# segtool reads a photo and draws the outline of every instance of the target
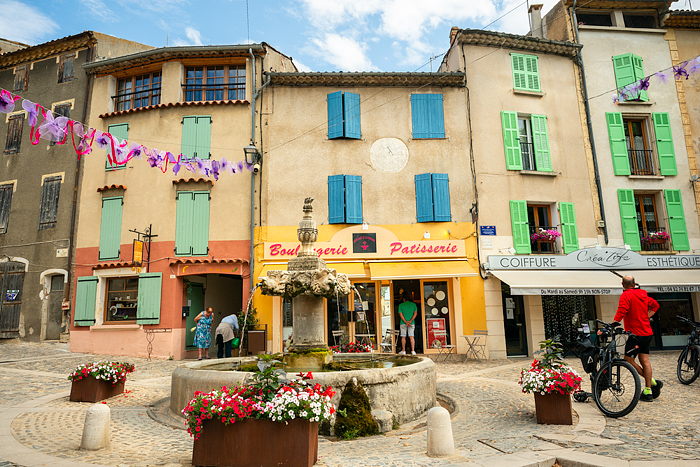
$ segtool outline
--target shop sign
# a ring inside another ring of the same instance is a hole
[[[205,274],[230,274],[241,275],[241,263],[200,263],[198,264],[178,264],[177,273],[178,276]]]
[[[376,233],[353,233],[353,253],[365,253],[369,254],[378,252],[377,251]]]
[[[480,235],[485,236],[496,236],[496,226],[480,226]]]
[[[412,258],[457,258],[466,256],[466,248],[464,242],[457,242],[445,240],[422,240],[418,241],[376,241],[376,253],[371,253],[372,258],[399,258],[403,259]],[[315,242],[314,249],[320,257],[328,261],[356,258],[365,258],[370,252],[359,248],[360,252],[356,252],[354,246],[350,246],[339,243],[321,242]],[[296,256],[302,246],[297,242],[264,242],[264,259],[270,259],[287,260]],[[369,234],[356,234],[361,237]],[[353,242],[355,237],[353,233]]]
[[[577,250],[566,255],[489,255],[486,269],[497,270],[512,270],[535,269],[539,270],[578,269],[611,270],[638,269],[679,269],[700,268],[700,255],[664,255],[644,256],[636,252],[621,248],[597,248],[593,247]]]
[[[141,266],[143,258],[143,241],[135,240],[133,242],[133,262],[134,266]]]

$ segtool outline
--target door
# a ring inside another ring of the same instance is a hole
[[[25,265],[20,262],[5,262],[0,264],[0,290],[2,294],[0,297],[0,338],[14,338],[19,337],[19,322],[22,300],[22,295]]]
[[[188,305],[190,310],[186,322],[186,333],[185,346],[186,350],[191,350],[195,349],[193,342],[194,342],[195,333],[192,329],[196,326],[194,319],[204,308],[204,297],[203,284],[190,282],[188,285],[187,294]]]
[[[398,315],[399,306],[401,302],[401,298],[404,292],[408,294],[411,301],[415,303],[417,307],[417,315],[415,319],[415,351],[418,353],[423,353],[423,313],[421,289],[421,280],[397,280],[393,282],[394,305],[393,309],[395,314],[394,319],[395,330],[399,330],[401,321]],[[397,344],[397,351],[406,350],[402,348],[402,337]],[[407,337],[406,341],[407,353],[410,353],[410,344]]]
[[[507,356],[527,355],[527,345],[524,306],[524,301],[522,296],[513,296],[503,291],[504,330],[505,330]]]
[[[368,283],[360,283],[356,282],[354,284],[359,294],[354,296],[355,326],[355,342],[360,342],[370,345],[376,349],[378,340],[377,333],[377,304],[376,283],[372,282]]]
[[[45,338],[48,340],[58,340],[60,337],[62,322],[63,311],[62,310],[62,303],[64,295],[64,275],[55,275],[50,277],[50,289],[48,301],[46,332]]]

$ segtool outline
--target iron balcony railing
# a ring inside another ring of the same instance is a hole
[[[532,142],[522,142],[521,140],[520,144],[523,164],[523,170],[536,170],[534,163],[534,157],[535,153],[534,150],[534,146]]]
[[[534,253],[557,253],[557,244],[556,240],[558,236],[551,240],[533,240],[533,235],[540,233],[541,230],[546,230],[559,232],[558,227],[554,226],[536,226],[530,225],[529,228],[530,232],[531,244],[531,251]]]
[[[633,175],[655,175],[652,158],[653,154],[653,150],[644,150],[628,149],[628,154],[630,163],[631,173]]]
[[[653,228],[648,228],[642,227],[639,231],[641,242],[641,247],[642,251],[670,251],[670,236],[663,227]]]

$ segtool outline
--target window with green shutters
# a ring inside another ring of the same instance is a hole
[[[510,200],[510,206],[512,227],[513,241],[515,251],[519,254],[530,254],[532,250],[531,251],[530,231],[528,218],[527,201],[523,200]]]
[[[614,172],[615,175],[631,175],[629,157],[626,139],[625,128],[621,112],[606,112],[606,118]]]
[[[208,255],[209,225],[209,215],[210,193],[207,191],[178,191],[177,196],[176,231],[175,236],[175,254],[179,256],[204,256]]]
[[[122,219],[123,197],[110,197],[102,199],[102,207],[100,231],[99,260],[119,260],[120,256],[120,244]]]
[[[162,273],[146,273],[138,275],[138,281],[137,317],[136,318],[137,324],[145,325],[152,324],[159,324],[161,300],[161,295]]]
[[[630,246],[631,250],[636,251],[641,251],[641,242],[638,223],[637,210],[635,206],[635,198],[633,189],[618,189],[618,198],[620,211],[622,231],[624,243]]]
[[[74,326],[90,326],[95,324],[95,315],[98,279],[99,278],[92,276],[77,277],[76,296],[74,318]]]
[[[540,115],[519,116],[517,112],[501,111],[501,117],[507,170],[531,170],[549,172],[553,171],[552,166],[547,124],[547,116]]]
[[[561,228],[563,252],[566,254],[579,249],[579,242],[577,232],[574,203],[566,202],[559,202],[560,226]]]
[[[669,229],[673,249],[677,251],[685,251],[690,249],[681,194],[681,190],[664,190],[664,194],[668,217]]]
[[[659,163],[659,170],[661,175],[677,175],[677,171],[674,147],[672,135],[668,113],[652,113],[652,119],[654,126],[657,152]]]
[[[343,223],[354,224],[360,224],[363,220],[362,193],[362,180],[361,176],[351,175],[334,175],[328,177],[328,194],[329,216],[329,224],[336,224]]]
[[[412,139],[445,138],[444,116],[443,105],[443,94],[411,94],[412,130]]]
[[[514,89],[526,91],[541,92],[538,62],[538,56],[534,55],[511,53],[511,58]]]
[[[639,80],[644,78],[643,65],[642,57],[629,53],[612,57],[616,82],[616,86],[618,91],[622,88]],[[648,101],[647,91],[643,90],[632,96],[625,99],[620,95],[619,97],[620,101],[631,100]]]
[[[123,141],[128,141],[129,127],[129,123],[122,123],[118,124],[109,125],[107,132],[111,135],[118,140],[119,144]],[[126,164],[119,165],[119,164],[114,165],[110,161],[109,155],[111,154],[111,148],[108,148],[105,156],[106,160],[105,170],[110,171],[122,169],[126,169]],[[126,154],[123,156],[126,157]]]
[[[209,159],[211,147],[211,128],[212,120],[211,116],[184,116],[182,120],[182,131],[181,154],[189,159],[197,158],[202,159]]]

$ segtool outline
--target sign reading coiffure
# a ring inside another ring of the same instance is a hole
[[[395,241],[385,241],[377,240],[373,233],[354,233],[352,237],[352,245],[343,243],[316,242],[313,247],[320,257],[328,261],[338,259],[365,258],[369,257],[376,258],[457,258],[466,256],[466,249],[464,241],[458,242],[443,240]],[[301,246],[298,242],[264,242],[264,259],[276,259],[287,260],[296,256]]]

